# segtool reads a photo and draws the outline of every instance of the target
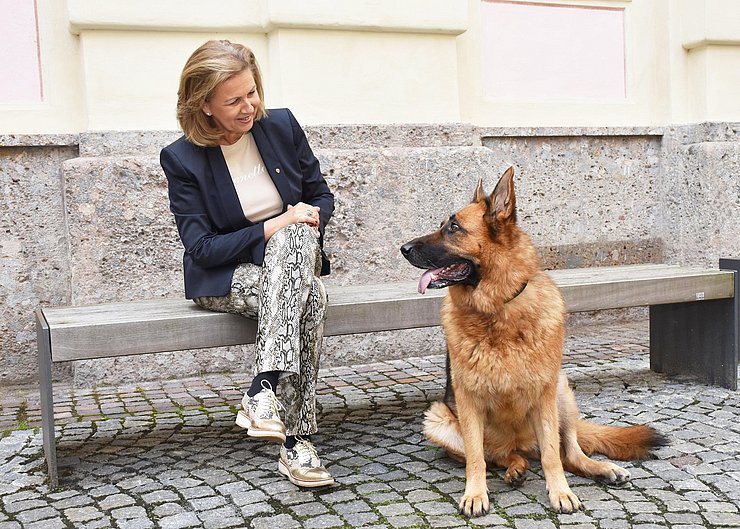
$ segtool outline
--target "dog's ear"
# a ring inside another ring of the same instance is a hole
[[[483,179],[484,178],[480,177],[477,184],[471,203],[474,203],[486,200],[486,196],[483,187]]]
[[[490,197],[490,203],[493,210],[488,213],[493,215],[497,220],[505,220],[509,219],[516,220],[516,203],[513,179],[514,175],[514,166],[508,168],[499,180],[493,192]]]

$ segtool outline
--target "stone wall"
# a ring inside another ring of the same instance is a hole
[[[667,258],[673,262],[717,266],[718,259],[724,257],[740,258],[740,123],[675,127],[667,131],[664,143],[663,165],[665,174],[658,192],[662,199],[658,222],[661,227],[667,250]]]
[[[398,279],[417,279],[420,273],[401,258],[398,248],[403,242],[436,228],[440,220],[469,201],[477,180],[482,177],[489,191],[509,164],[516,167],[520,223],[530,232],[548,268],[664,261],[715,266],[718,256],[740,256],[739,228],[738,127],[733,124],[707,124],[664,129],[479,129],[468,125],[326,126],[307,128],[307,134],[336,198],[336,214],[327,232],[326,247],[334,266],[328,284],[369,284]],[[158,150],[178,136],[175,132],[105,133],[58,137],[0,137],[0,183],[3,188],[0,281],[0,343],[4,354],[0,363],[0,384],[31,382],[37,377],[33,310],[39,306],[182,296],[181,247],[168,206],[166,183],[158,163]],[[204,371],[248,371],[252,365],[251,345],[213,350],[157,354],[134,358],[84,361],[58,368],[56,376],[84,384],[185,376]],[[324,365],[340,365],[396,356],[440,353],[445,347],[439,328],[326,339]]]
[[[64,184],[61,172],[62,163],[77,156],[77,148],[74,136],[24,137],[0,137],[0,184],[2,200],[0,211],[0,385],[34,380],[37,376],[37,361],[35,343],[34,311],[39,306],[55,305],[69,303],[71,298],[70,261],[66,223],[63,206]]]

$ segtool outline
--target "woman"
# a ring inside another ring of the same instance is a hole
[[[223,40],[206,42],[190,56],[181,74],[176,116],[185,135],[161,151],[160,163],[168,179],[170,205],[185,249],[183,261],[186,297],[206,309],[240,314],[258,320],[255,377],[243,399],[235,422],[255,438],[282,443],[277,469],[296,485],[307,487],[325,486],[335,481],[322,465],[309,436],[316,432],[315,393],[327,296],[318,275],[329,273],[329,264],[322,249],[323,234],[334,208],[334,200],[299,124],[288,109],[265,110],[260,70],[253,53],[244,46]],[[279,383],[284,408],[274,393]],[[285,411],[285,424],[279,416]]]

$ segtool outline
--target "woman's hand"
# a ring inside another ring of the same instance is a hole
[[[281,229],[291,224],[303,223],[309,225],[313,230],[317,238],[319,237],[319,227],[320,223],[319,212],[321,208],[300,202],[294,205],[288,205],[287,211],[277,217],[265,221],[264,226],[265,240],[269,240],[272,235]]]

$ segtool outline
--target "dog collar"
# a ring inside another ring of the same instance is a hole
[[[514,296],[505,302],[505,304],[510,302],[517,298],[520,294],[524,291],[528,284],[528,282],[525,282],[514,295]]]

